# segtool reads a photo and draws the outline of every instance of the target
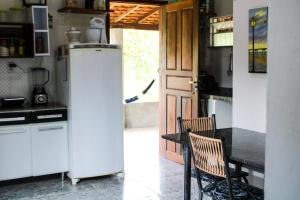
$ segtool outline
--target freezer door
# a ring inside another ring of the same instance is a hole
[[[71,153],[71,174],[72,178],[77,178],[90,177],[116,173],[123,170],[123,122],[122,67],[122,53],[120,49],[98,48],[89,48],[87,49],[70,49],[70,94],[71,98],[70,117],[71,141],[70,139]]]

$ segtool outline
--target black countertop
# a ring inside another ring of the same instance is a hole
[[[63,109],[67,109],[67,106],[61,105],[63,104],[55,103],[48,103],[47,105],[33,106],[29,104],[27,104],[21,107],[1,107],[0,105],[0,113],[7,113],[24,112],[29,112],[42,111],[59,110]]]
[[[228,97],[232,98],[232,88],[231,88],[218,87],[213,90],[209,91],[200,91],[200,93],[202,98],[210,98],[210,96]]]
[[[265,134],[238,128],[228,128],[226,129],[217,129],[215,133],[212,131],[203,132],[199,132],[198,134],[207,136],[215,138],[219,138],[221,137],[225,138],[226,148],[229,159],[233,162],[237,162],[242,164],[242,166],[261,172],[264,172],[265,154]],[[167,140],[171,141],[185,145],[187,144],[187,139],[186,134],[181,135],[177,133],[178,134],[172,134],[164,135],[161,137]]]

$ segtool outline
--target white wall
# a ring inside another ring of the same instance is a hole
[[[299,103],[300,95],[300,45],[299,41],[300,29],[300,11],[299,13],[300,4],[300,0],[288,0],[282,1],[274,0],[270,0],[269,9],[269,20],[270,24],[269,29],[269,54],[268,59],[269,65],[267,93],[267,123],[266,156],[266,163],[265,200],[294,200],[299,199],[300,177],[300,161],[299,157],[300,149],[300,107]]]
[[[267,74],[252,74],[248,73],[248,27],[249,9],[267,6],[267,0],[234,0],[233,16],[234,18],[234,37],[233,60],[233,126],[246,129],[262,132],[266,132],[266,96]]]

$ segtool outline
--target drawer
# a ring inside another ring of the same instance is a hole
[[[31,123],[37,123],[54,122],[63,121],[67,121],[67,109],[58,109],[56,110],[49,110],[39,111],[35,111],[31,113]]]
[[[0,126],[13,125],[29,124],[30,122],[30,113],[26,112],[10,112],[6,113],[0,113]]]

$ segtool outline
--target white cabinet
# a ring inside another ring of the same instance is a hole
[[[32,144],[33,176],[64,172],[68,171],[68,145],[67,122],[54,122],[50,123],[33,124],[31,127],[32,137]]]
[[[53,122],[49,123],[42,123],[27,125],[22,125],[0,126],[0,181],[20,178],[34,176],[44,175],[63,172],[67,172],[69,169],[68,162],[69,164],[68,151],[68,141],[67,122]]]
[[[6,126],[0,127],[0,180],[5,180],[17,178],[27,177],[32,175],[31,139],[30,125],[22,125],[18,126]]]

